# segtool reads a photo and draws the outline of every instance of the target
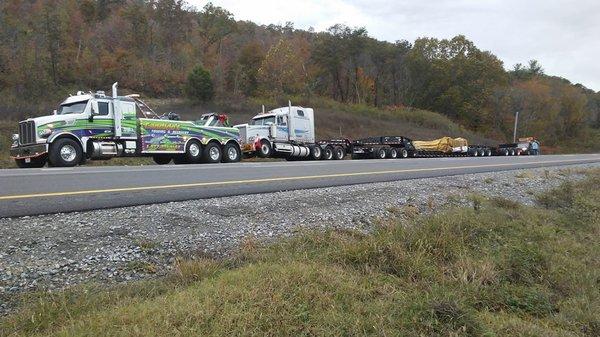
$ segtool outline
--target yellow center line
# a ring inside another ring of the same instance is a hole
[[[283,177],[237,180],[213,182],[206,182],[149,186],[131,187],[75,191],[55,192],[17,195],[10,195],[0,196],[0,200],[10,200],[34,198],[47,197],[68,196],[90,194],[95,194],[117,192],[127,192],[170,189],[214,186],[270,182],[333,178],[360,176],[367,176],[404,173],[416,172],[439,171],[441,170],[446,171],[457,169],[467,169],[491,167],[505,167],[522,165],[553,164],[575,162],[586,162],[591,159],[572,159],[568,160],[539,161],[524,163],[505,163],[480,165],[458,166],[435,168],[425,168],[392,170],[364,172],[344,173],[289,177]]]

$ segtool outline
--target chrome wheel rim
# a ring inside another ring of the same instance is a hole
[[[215,161],[219,159],[219,155],[220,155],[219,149],[215,146],[216,147],[211,147],[209,151],[209,155],[212,160]]]
[[[261,146],[261,150],[263,153],[264,154],[268,154],[269,152],[269,148],[266,144],[262,144]]]
[[[230,160],[234,160],[237,159],[237,155],[238,157],[237,151],[234,147],[230,147],[227,152],[228,153],[228,157]]]
[[[192,143],[189,148],[189,152],[192,157],[198,157],[200,153],[200,148],[197,143]]]
[[[71,145],[68,144],[63,146],[60,150],[60,155],[62,159],[66,162],[71,162],[75,160],[77,153],[76,154],[76,149]]]

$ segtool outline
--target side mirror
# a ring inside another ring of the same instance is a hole
[[[94,118],[94,115],[96,115],[96,111],[94,109],[93,104],[90,111],[90,115],[88,119],[90,121],[88,122],[93,122]]]
[[[53,115],[57,115],[57,110],[53,110]]]

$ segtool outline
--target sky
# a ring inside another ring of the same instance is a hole
[[[213,4],[224,8],[233,13],[237,20],[248,20],[260,24],[284,24],[289,21],[294,23],[294,27],[301,29],[313,28],[317,31],[322,31],[337,23],[342,23],[352,27],[365,27],[371,37],[386,41],[407,40],[411,42],[420,37],[450,38],[460,34],[475,42],[478,48],[489,51],[498,56],[504,63],[505,68],[510,69],[517,63],[525,64],[532,59],[538,60],[547,74],[564,77],[575,83],[580,83],[593,90],[600,91],[600,0],[422,0],[399,0],[395,1],[365,0],[212,0]],[[209,1],[188,0],[188,3],[200,9]]]

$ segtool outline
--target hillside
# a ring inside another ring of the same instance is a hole
[[[193,261],[177,260],[172,275],[158,280],[132,283],[110,289],[89,285],[60,292],[32,294],[24,298],[21,310],[0,320],[0,335],[15,336],[140,336],[191,335],[214,336],[234,335],[257,336],[294,335],[472,336],[596,336],[600,334],[598,280],[600,276],[599,243],[600,175],[598,171],[588,172],[586,181],[570,182],[538,196],[538,206],[526,206],[503,198],[472,195],[468,206],[451,208],[432,216],[418,215],[414,207],[389,209],[390,217],[380,219],[378,229],[370,234],[347,230],[307,233],[264,247],[249,238],[236,258],[221,261],[201,257]]]
[[[545,72],[535,59],[526,64],[507,65],[494,54],[479,48],[465,36],[460,35],[447,39],[427,37],[408,42],[400,35],[393,42],[381,41],[370,36],[365,28],[335,24],[323,31],[296,29],[291,21],[283,25],[260,25],[247,21],[238,21],[227,9],[208,3],[202,8],[194,8],[183,0],[82,0],[47,0],[25,1],[0,1],[0,119],[17,119],[40,112],[74,91],[107,88],[116,81],[122,88],[141,93],[147,97],[172,98],[185,97],[205,103],[252,100],[258,97],[322,97],[342,103],[373,107],[363,110],[374,112],[391,108],[435,111],[470,130],[494,139],[504,139],[512,136],[515,112],[520,111],[522,135],[536,135],[545,145],[560,146],[567,142],[588,142],[587,137],[600,127],[600,93]],[[354,131],[358,126],[342,125],[342,131]],[[362,124],[366,131],[370,122],[367,117]],[[323,117],[324,130],[331,124]],[[339,129],[326,134],[339,134]],[[387,128],[388,123],[377,126]]]

